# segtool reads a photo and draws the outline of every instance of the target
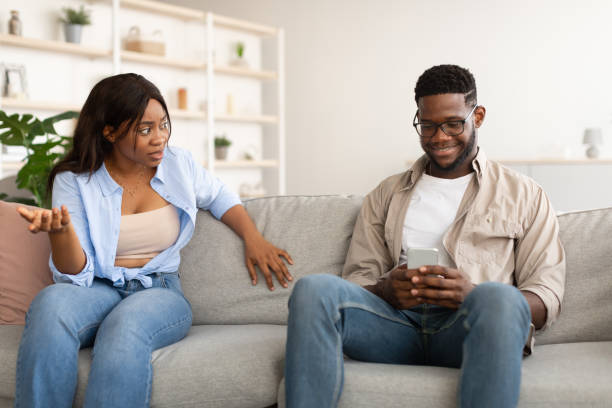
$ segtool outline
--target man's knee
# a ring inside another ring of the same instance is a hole
[[[466,306],[471,310],[488,315],[493,319],[501,321],[508,321],[508,319],[517,319],[528,322],[530,321],[530,311],[528,303],[522,293],[515,287],[510,285],[497,282],[486,282],[476,286],[470,293],[466,299]]]
[[[290,310],[302,310],[305,308],[309,308],[317,304],[325,304],[336,299],[339,287],[345,282],[338,276],[327,274],[314,274],[303,277],[296,282],[289,300],[289,306]]]

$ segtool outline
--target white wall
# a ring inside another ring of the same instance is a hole
[[[608,150],[612,152],[612,101],[612,50],[609,44],[612,37],[612,2],[608,0],[525,0],[503,1],[479,0],[256,0],[172,0],[168,2],[284,27],[286,31],[287,172],[288,194],[366,193],[386,176],[403,170],[407,159],[417,157],[421,152],[411,122],[415,109],[413,89],[418,76],[428,67],[442,63],[456,63],[470,68],[476,77],[480,102],[487,107],[487,119],[480,133],[480,143],[492,158],[529,158],[561,155],[566,151],[573,156],[582,156],[584,151],[580,143],[584,127],[603,126]]]

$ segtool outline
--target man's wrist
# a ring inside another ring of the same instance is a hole
[[[384,300],[384,295],[383,297],[384,292],[383,287],[385,280],[385,278],[380,278],[373,284],[364,286],[364,288],[379,297]]]

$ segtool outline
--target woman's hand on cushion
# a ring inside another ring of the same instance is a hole
[[[255,269],[256,264],[264,275],[267,285],[270,290],[274,290],[274,286],[271,271],[275,274],[280,284],[284,287],[288,287],[287,281],[292,281],[293,279],[282,257],[290,264],[293,265],[293,261],[290,255],[285,251],[276,247],[268,242],[263,236],[259,235],[251,239],[245,239],[245,247],[246,265],[253,285],[257,285],[257,275]]]
[[[30,223],[28,230],[33,233],[42,232],[56,233],[65,231],[70,224],[70,216],[67,207],[62,205],[61,209],[55,208],[51,210],[45,209],[40,209],[30,210],[24,207],[18,207],[17,211],[24,219]]]

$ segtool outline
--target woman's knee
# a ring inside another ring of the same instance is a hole
[[[120,343],[131,340],[143,342],[148,342],[159,331],[167,327],[183,327],[190,328],[192,321],[192,312],[189,302],[177,291],[164,288],[150,288],[131,295],[121,301],[106,317],[102,323],[98,334],[114,340]]]
[[[26,316],[27,321],[37,320],[54,321],[60,317],[78,310],[78,306],[75,302],[73,292],[76,289],[75,285],[64,283],[58,283],[46,287],[38,293],[31,303]]]

